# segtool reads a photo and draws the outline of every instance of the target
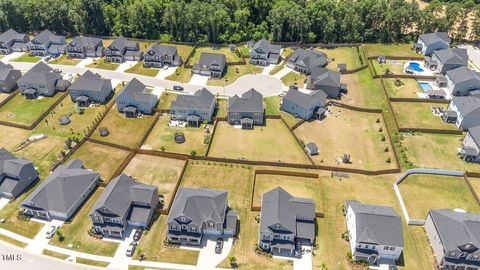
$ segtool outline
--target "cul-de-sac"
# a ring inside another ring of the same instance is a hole
[[[225,0],[83,0],[1,0],[0,9],[0,269],[32,269],[65,270],[98,269],[140,270],[154,269],[197,270],[229,269],[300,270],[434,270],[480,270],[480,1],[358,0],[273,0],[269,1]]]

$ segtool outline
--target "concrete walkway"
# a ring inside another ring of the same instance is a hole
[[[125,62],[120,64],[118,68],[114,71],[119,72],[123,73],[126,70],[134,66],[139,62],[137,61],[125,61]]]
[[[280,70],[280,71],[273,75],[274,78],[280,79],[292,71],[294,71],[291,68],[285,67],[284,68]]]
[[[156,79],[160,79],[162,80],[176,72],[177,67],[169,67],[169,68],[165,70],[164,68],[160,69],[158,73],[155,77]]]
[[[277,65],[273,65],[271,64],[267,66],[263,69],[261,74],[265,75],[269,75],[270,71],[274,69]]]
[[[126,230],[125,234],[125,238],[121,240],[117,240],[115,241],[120,243],[114,255],[112,263],[106,268],[113,269],[119,269],[128,270],[128,266],[132,258],[126,256],[126,252],[128,248],[128,247],[133,240],[133,237],[136,230],[135,230],[130,227]],[[105,239],[105,241],[110,241],[107,239]]]
[[[51,226],[55,226],[59,228],[63,225],[63,221],[56,220],[52,220],[52,221],[44,223],[44,225],[42,228],[33,239],[30,243],[25,249],[28,251],[33,252],[31,253],[41,254],[44,249],[48,244],[50,240],[46,238],[46,232],[50,230]],[[56,237],[55,235],[52,237]]]
[[[233,238],[228,238],[224,243],[223,248],[221,254],[215,254],[216,239],[206,239],[206,243],[199,253],[197,264],[198,267],[209,267],[213,268],[220,264],[223,260],[227,258],[231,250],[233,243]]]
[[[301,258],[296,258],[292,261],[294,262],[293,269],[296,270],[311,270],[313,265],[312,252],[312,247],[308,246],[302,246],[302,249],[305,249],[305,251]]]
[[[2,58],[0,60],[4,62],[4,63],[8,63],[11,60],[19,57],[25,53],[22,52],[14,52],[8,55],[6,55]]]

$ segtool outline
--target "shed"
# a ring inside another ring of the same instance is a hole
[[[382,55],[381,55],[377,57],[377,61],[381,64],[386,63],[386,57]]]
[[[307,144],[305,148],[309,155],[314,156],[312,155],[317,155],[319,154],[319,150],[316,144],[312,142],[311,142],[307,143]]]
[[[347,65],[345,63],[341,63],[337,65],[337,69],[340,73],[341,72],[347,71]]]

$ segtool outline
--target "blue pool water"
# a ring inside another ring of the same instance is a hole
[[[422,72],[424,71],[421,67],[420,69],[420,65],[419,63],[411,62],[409,63],[409,67],[413,70],[417,72]]]
[[[422,88],[423,92],[427,93],[428,92],[432,91],[432,88],[430,84],[425,82],[420,82],[418,83],[421,88]]]

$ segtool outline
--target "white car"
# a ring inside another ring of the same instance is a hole
[[[163,69],[166,70],[169,68],[169,65],[164,65]]]
[[[50,226],[46,232],[46,239],[50,239],[54,237],[52,236],[54,236],[57,229],[57,226]]]
[[[138,243],[134,241],[132,242],[131,242],[127,249],[126,254],[127,257],[132,257],[135,251],[137,244]]]

